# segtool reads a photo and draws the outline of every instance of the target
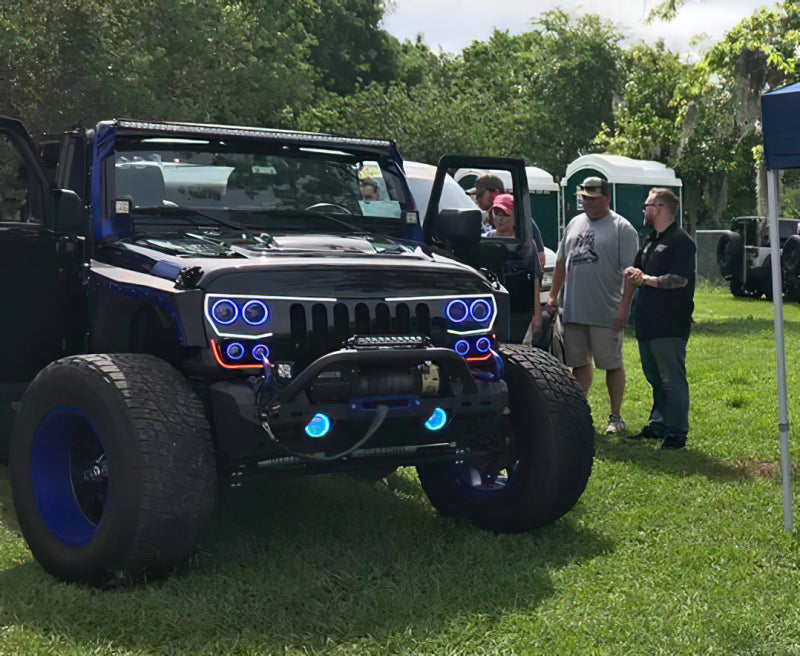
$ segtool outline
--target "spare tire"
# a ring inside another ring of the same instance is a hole
[[[800,275],[800,236],[796,235],[792,235],[786,241],[783,246],[781,253],[782,272],[786,281],[796,278]]]
[[[722,277],[726,279],[732,277],[740,279],[744,279],[744,252],[742,236],[738,233],[733,231],[724,231],[718,239],[716,254],[718,263]]]

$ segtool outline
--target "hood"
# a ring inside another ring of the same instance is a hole
[[[175,281],[184,269],[198,269],[193,285],[208,290],[242,293],[264,293],[265,289],[280,288],[282,293],[331,295],[345,293],[350,295],[446,293],[455,287],[473,293],[485,293],[490,286],[487,280],[470,267],[414,244],[380,234],[302,233],[276,233],[220,232],[215,230],[137,237],[118,241],[98,252],[97,261]]]

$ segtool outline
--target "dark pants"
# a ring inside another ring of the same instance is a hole
[[[638,342],[643,372],[653,391],[653,404],[649,419],[649,425],[657,435],[665,437],[669,435],[685,438],[688,431],[689,392],[685,366],[686,348],[686,340],[679,338],[658,338]]]

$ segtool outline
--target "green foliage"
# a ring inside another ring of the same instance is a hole
[[[445,55],[434,56],[418,42],[402,44],[398,60],[399,79],[394,84],[366,86],[345,99],[333,97],[305,111],[298,119],[303,128],[393,136],[408,158],[434,161],[447,152],[521,157],[554,172],[559,172],[586,147],[603,122],[613,122],[612,99],[621,82],[619,40],[621,36],[611,24],[591,14],[574,19],[558,9],[543,13],[532,25],[532,30],[515,36],[496,30],[487,42],[475,42],[456,57]]]
[[[302,25],[295,21],[291,0],[269,0],[252,7],[215,0],[145,0],[135,3],[118,0],[66,0],[57,4],[42,0],[4,1],[0,4],[0,62],[10,73],[12,102],[33,131],[65,129],[78,124],[91,125],[99,119],[125,115],[162,119],[281,124],[286,122],[285,112],[310,100],[316,73],[307,61],[310,40]]]
[[[373,81],[388,82],[395,77],[400,46],[396,39],[378,27],[386,9],[383,0],[301,0],[291,5],[295,8],[296,18],[312,38],[309,50],[309,63],[320,72],[322,84],[326,90],[342,95],[354,92],[359,85],[367,84]]]

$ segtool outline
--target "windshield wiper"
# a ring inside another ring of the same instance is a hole
[[[215,216],[197,208],[188,207],[175,204],[156,208],[137,208],[134,213],[148,215],[157,213],[168,216],[176,216],[185,219],[197,227],[201,227],[202,223],[194,219],[189,215],[194,215],[209,219],[215,223],[238,231],[246,231],[250,229],[235,222]]]

